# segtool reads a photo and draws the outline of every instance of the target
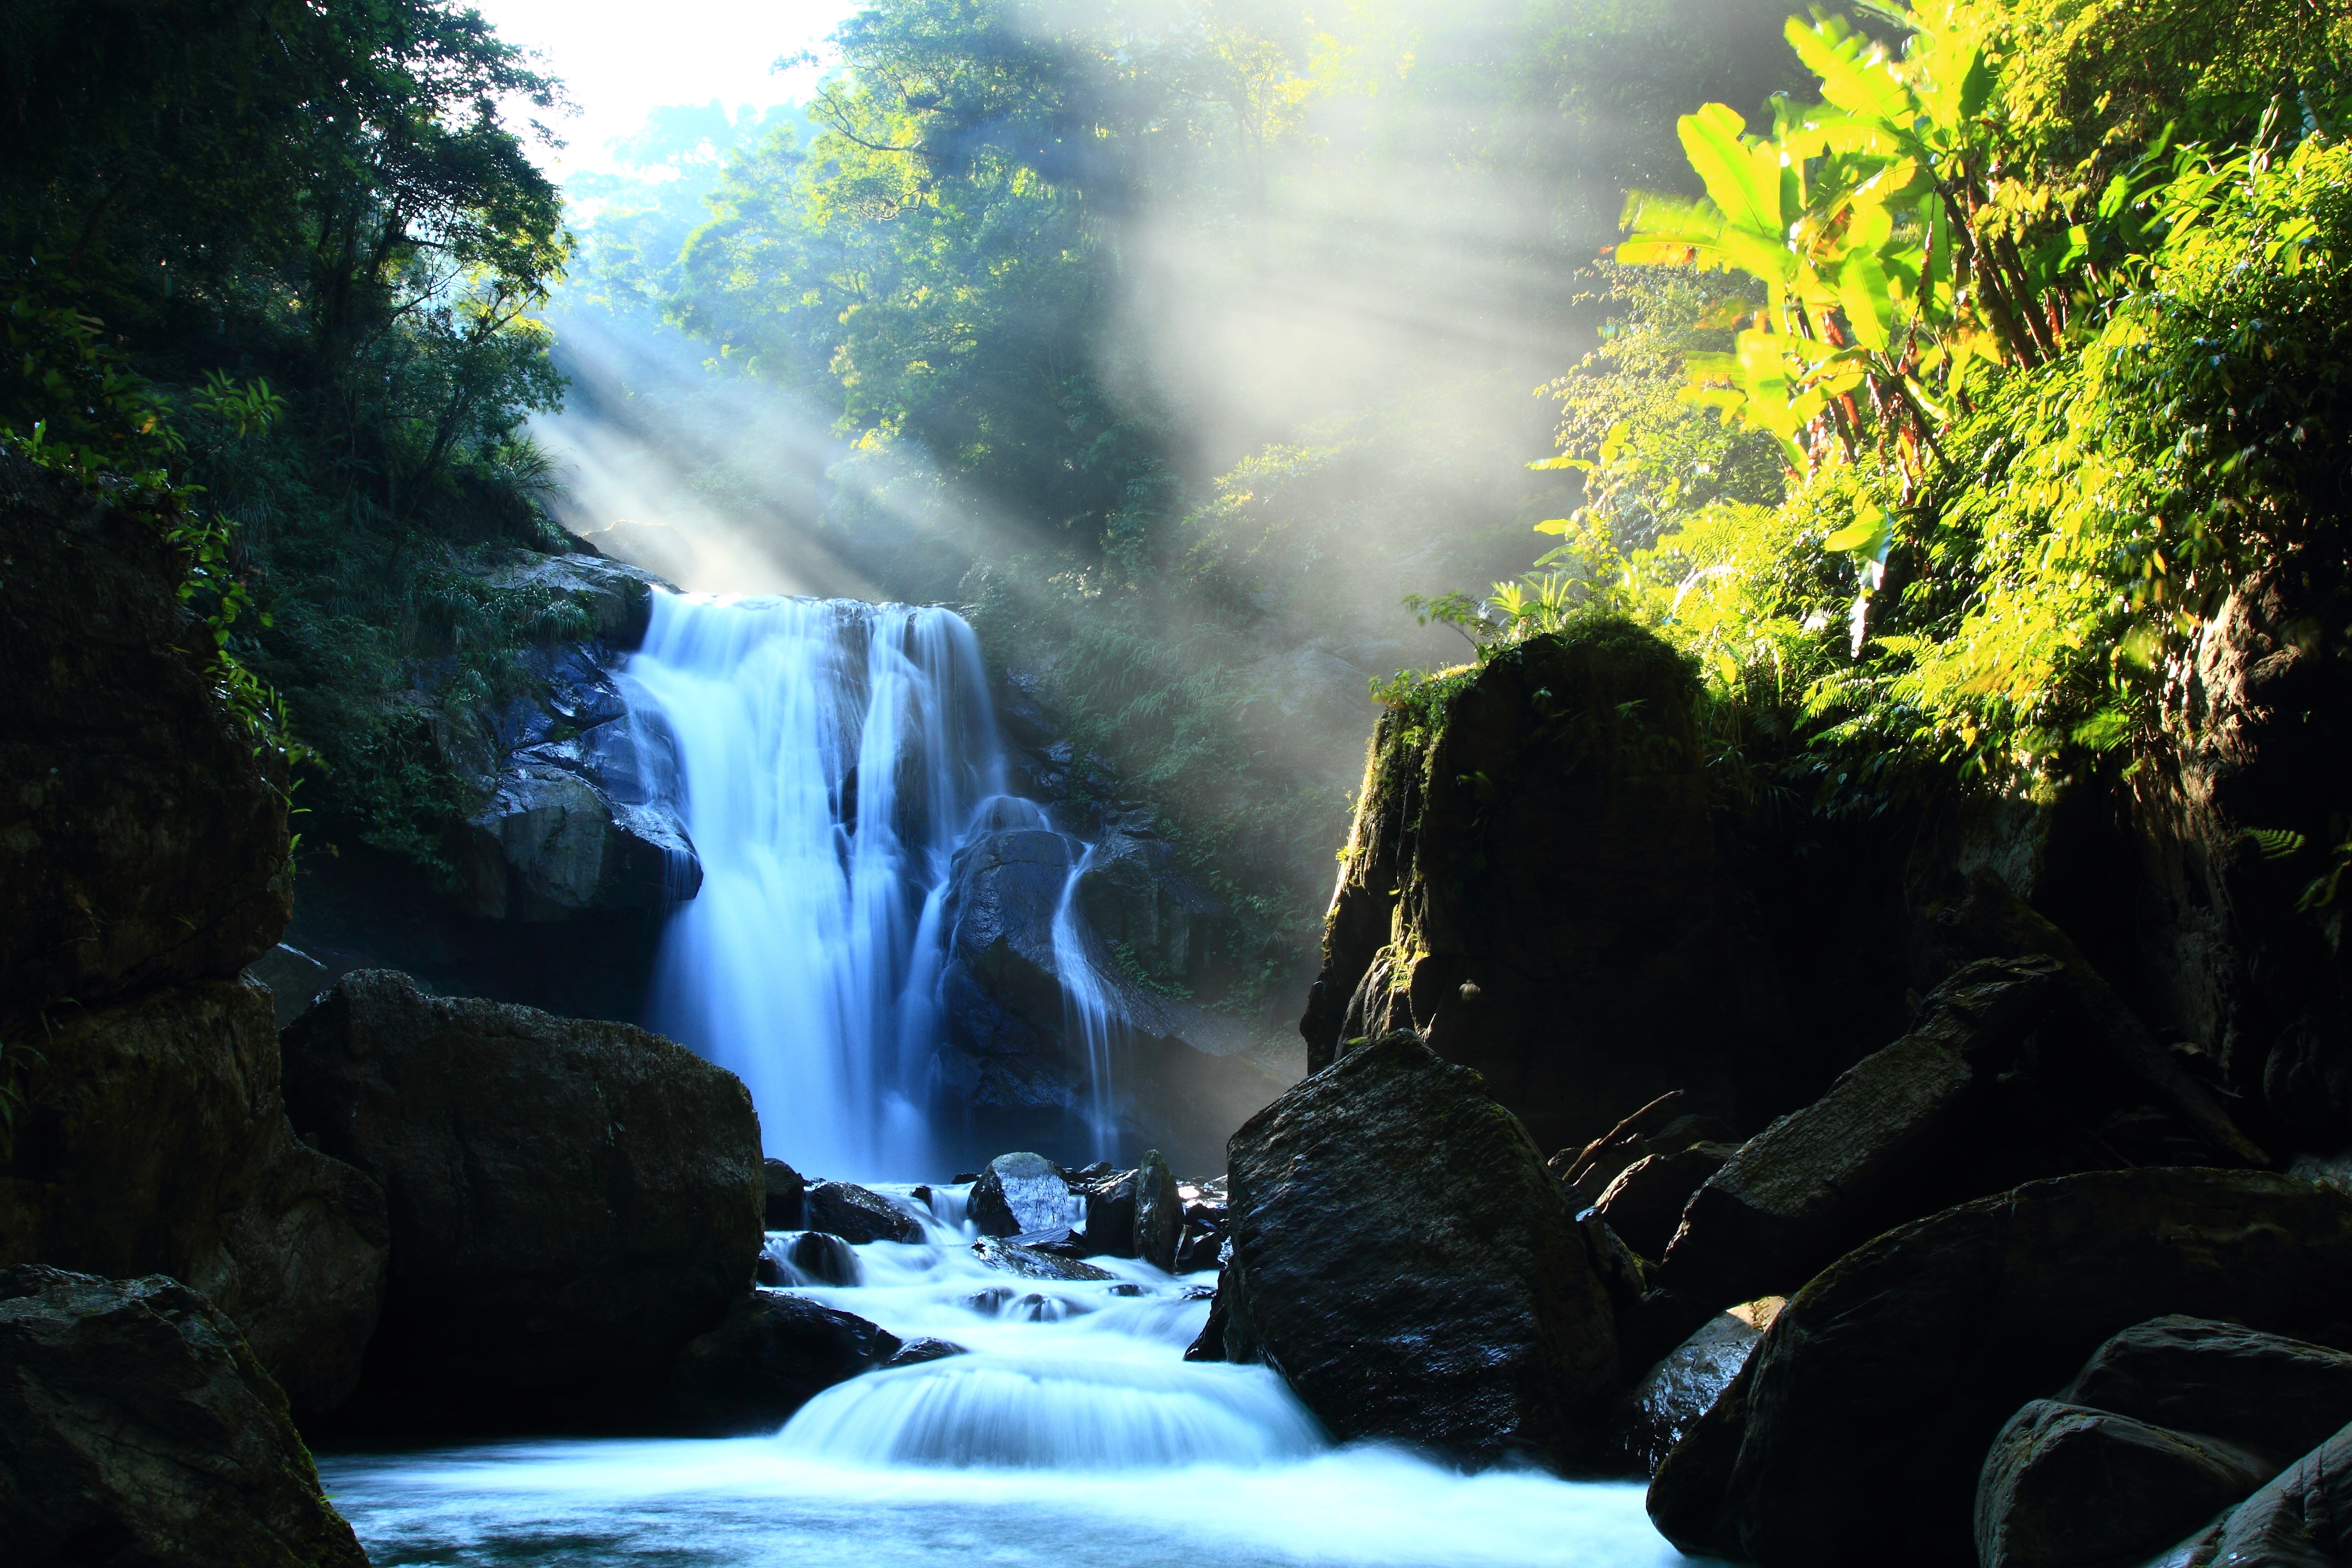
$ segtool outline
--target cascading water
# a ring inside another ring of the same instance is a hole
[[[938,1038],[941,910],[952,854],[982,803],[1003,794],[1003,760],[972,631],[946,608],[774,598],[733,600],[656,594],[646,639],[620,679],[641,728],[667,727],[671,745],[640,744],[641,756],[675,755],[676,777],[646,779],[647,790],[677,803],[704,868],[700,895],[674,911],[656,974],[653,1022],[737,1073],[751,1089],[773,1152],[835,1175],[873,1177],[928,1168],[927,1079]]]
[[[1064,884],[1051,926],[1053,951],[1062,984],[1066,1037],[1084,1049],[1087,1068],[1090,1157],[1100,1161],[1112,1158],[1117,1130],[1112,1089],[1112,1056],[1120,1017],[1108,986],[1104,983],[1089,932],[1077,906],[1078,889],[1095,854],[1094,847],[1088,845],[1073,864]]]

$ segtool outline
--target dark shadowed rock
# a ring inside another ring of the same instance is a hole
[[[1057,1166],[1041,1155],[1026,1152],[995,1156],[981,1174],[971,1194],[966,1213],[984,1236],[1007,1237],[1040,1232],[1069,1224],[1070,1191]]]
[[[1000,1238],[984,1237],[972,1245],[971,1253],[984,1264],[1028,1279],[1066,1281],[1114,1280],[1116,1274],[1075,1258],[1045,1253]]]
[[[1768,1565],[1972,1564],[1975,1482],[1992,1438],[2024,1403],[2064,1385],[2105,1340],[2133,1324],[2167,1313],[2231,1319],[2269,1331],[2340,1340],[2352,1321],[2352,1197],[2288,1178],[2252,1172],[2149,1169],[2041,1181],[1899,1227],[1836,1262],[1788,1303],[1722,1401],[1661,1469],[1650,1490],[1653,1521],[1685,1551],[1726,1550]],[[1727,1443],[1738,1451],[1727,1471],[1720,1461]]]
[[[1135,1257],[1138,1172],[1130,1171],[1116,1173],[1087,1187],[1085,1195],[1086,1205],[1085,1232],[1098,1255]]]
[[[803,1405],[830,1386],[889,1363],[903,1348],[898,1338],[861,1318],[794,1295],[760,1291],[737,1300],[719,1326],[686,1345],[671,1371],[668,1392],[681,1429],[711,1436],[732,1436],[775,1430]]]
[[[803,1195],[806,1184],[800,1173],[783,1161],[770,1158],[763,1161],[764,1226],[770,1230],[793,1230],[805,1228]]]
[[[858,1285],[863,1271],[852,1246],[841,1237],[819,1231],[809,1231],[793,1237],[783,1248],[784,1259],[803,1282],[814,1285],[846,1287]]]
[[[700,865],[675,812],[664,803],[626,804],[616,800],[580,771],[576,745],[530,747],[509,763],[483,807],[453,831],[447,852],[457,869],[462,908],[476,918],[541,922],[627,910],[657,910],[699,890]]]
[[[1892,1222],[1935,1207],[1939,1154],[1969,1129],[1987,1086],[2010,1060],[2021,1038],[2048,1015],[2058,995],[2057,966],[2049,960],[1983,961],[1959,971],[1932,994],[1914,1032],[1849,1068],[1817,1102],[1780,1119],[1741,1147],[1691,1198],[1658,1271],[1662,1289],[1727,1303],[1798,1288],[1823,1266]]]
[[[1389,1026],[1419,1028],[1440,1057],[1480,1070],[1492,1097],[1520,1116],[1544,1150],[1580,1145],[1663,1091],[1685,1090],[1682,1110],[1747,1124],[1779,1098],[1773,1072],[1790,1030],[1764,921],[1718,848],[1696,716],[1699,688],[1685,658],[1644,628],[1602,618],[1525,643],[1485,662],[1433,711],[1391,708],[1379,720],[1341,877],[1324,924],[1323,964],[1301,1024],[1312,1071]]]
[[[97,1007],[62,1012],[27,1082],[28,1102],[16,1115],[14,1155],[0,1166],[0,1263],[41,1261],[106,1278],[167,1273],[199,1290],[239,1325],[249,1347],[305,1418],[335,1406],[355,1387],[383,1295],[389,1237],[383,1192],[363,1173],[297,1141],[280,1098],[280,1059],[269,993],[240,979],[169,986]]]
[[[0,1560],[14,1564],[108,1563],[158,1568],[365,1568],[367,1559],[349,1527],[322,1496],[315,1468],[278,1388],[251,1355],[234,1324],[192,1289],[162,1276],[117,1282],[36,1265],[0,1269]]]
[[[879,1240],[919,1244],[925,1236],[920,1222],[886,1198],[864,1187],[845,1182],[820,1181],[807,1184],[803,1196],[803,1222],[809,1229],[824,1231],[858,1245]]]
[[[1608,1458],[1631,1472],[1652,1476],[1668,1455],[1686,1436],[1739,1373],[1761,1334],[1748,1321],[1729,1313],[1717,1314],[1650,1369],[1621,1398],[1612,1417]]]
[[[1145,1152],[1138,1171],[1133,1256],[1164,1270],[1173,1270],[1183,1226],[1183,1207],[1174,1175],[1157,1149]]]
[[[2221,1438],[2266,1455],[2275,1470],[2314,1448],[2352,1420],[2352,1353],[2224,1322],[2167,1315],[2126,1330],[2100,1346],[2073,1382],[2054,1396],[2063,1403],[2118,1413],[2147,1423]]]
[[[276,943],[290,915],[292,879],[283,764],[225,711],[212,691],[212,638],[178,598],[186,562],[151,521],[122,514],[15,456],[0,457],[0,556],[7,562],[7,607],[0,616],[0,655],[17,674],[0,699],[0,1032],[21,1040],[35,1011],[68,997],[88,1007],[135,990],[233,974]]]
[[[1617,1373],[1609,1301],[1589,1262],[1559,1187],[1517,1121],[1486,1096],[1477,1073],[1442,1061],[1413,1036],[1396,1034],[1354,1050],[1288,1091],[1234,1135],[1229,1179],[1233,1251],[1219,1289],[1227,1357],[1272,1363],[1336,1437],[1396,1436],[1480,1457],[1515,1449],[1556,1456],[1589,1447],[1597,1440],[1597,1406]]]
[[[362,1401],[386,1415],[408,1407],[456,1420],[539,1424],[602,1410],[662,1374],[685,1342],[710,1329],[749,1286],[762,1242],[760,1130],[741,1082],[673,1043],[627,1025],[559,1018],[520,1006],[426,996],[401,973],[365,970],[344,976],[283,1038],[289,1107],[299,1130],[379,1182],[388,1200],[393,1240],[392,1279]]]
[[[2273,1479],[2230,1513],[2170,1551],[2150,1560],[2147,1568],[2343,1568],[2352,1562],[2352,1427],[2347,1427]]]
[[[923,1337],[905,1343],[891,1356],[887,1364],[892,1367],[908,1366],[969,1353],[967,1348],[944,1340],[931,1337]]]
[[[2068,1568],[2138,1560],[2172,1543],[2246,1497],[2274,1474],[2280,1467],[2212,1436],[2176,1432],[2116,1414],[2039,1399],[2024,1405],[1997,1436],[1983,1463],[1976,1498],[1975,1537],[1979,1568]]]
[[[1626,1167],[1605,1188],[1595,1204],[1601,1217],[1642,1257],[1654,1259],[1663,1258],[1691,1197],[1736,1152],[1733,1146],[1720,1143],[1701,1143],[1675,1153],[1645,1155]]]
[[[270,991],[277,1026],[281,1029],[308,1008],[330,981],[326,966],[300,951],[280,942],[249,964],[247,973]]]

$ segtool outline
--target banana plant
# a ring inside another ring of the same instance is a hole
[[[1707,195],[1695,204],[1637,193],[1627,205],[1620,262],[1734,269],[1764,281],[1767,305],[1735,336],[1732,353],[1690,356],[1685,398],[1772,436],[1797,473],[1810,473],[1824,439],[1838,439],[1853,457],[1864,440],[1892,440],[1906,477],[1917,476],[1935,449],[1958,372],[1975,355],[1997,362],[2011,356],[1960,274],[1955,229],[1965,216],[1951,189],[1968,178],[1973,129],[1992,100],[1995,79],[1982,38],[1913,17],[1919,29],[1902,60],[1837,17],[1789,21],[1786,37],[1820,80],[1823,103],[1801,107],[1776,98],[1770,136],[1749,135],[1740,114],[1717,102],[1678,121],[1680,141]]]

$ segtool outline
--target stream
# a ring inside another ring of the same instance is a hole
[[[865,1375],[821,1394],[772,1436],[719,1439],[556,1439],[320,1453],[321,1479],[379,1568],[415,1564],[698,1568],[936,1568],[975,1563],[1051,1568],[1373,1563],[1387,1568],[1641,1568],[1687,1562],[1649,1526],[1639,1482],[1569,1482],[1530,1470],[1463,1474],[1391,1445],[1332,1447],[1271,1369],[1182,1361],[1205,1319],[1213,1273],[1174,1278],[1134,1260],[1095,1258],[1114,1281],[1024,1279],[985,1266],[970,1253],[959,1188],[935,1191],[936,1214],[897,1188],[882,1189],[926,1223],[926,1243],[858,1246],[859,1284],[795,1289],[877,1322],[903,1339],[946,1338],[971,1353]]]

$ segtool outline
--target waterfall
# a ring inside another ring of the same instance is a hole
[[[677,803],[704,868],[701,892],[672,912],[655,976],[653,1023],[738,1074],[751,1089],[772,1149],[831,1173],[870,1176],[926,1167],[925,1081],[938,1041],[941,908],[951,856],[981,802],[1003,792],[1003,761],[974,634],[949,609],[782,598],[734,599],[656,594],[646,637],[622,674],[634,721],[647,732],[666,727],[670,745],[640,744],[641,756],[674,755],[677,776],[645,782]]]
[[[678,809],[703,868],[700,894],[673,910],[656,964],[650,1022],[741,1077],[754,1097],[772,1152],[827,1174],[872,1179],[930,1169],[929,1083],[944,1026],[940,1002],[946,900],[955,851],[971,833],[1013,824],[1050,827],[1042,807],[1005,796],[1005,763],[974,632],[950,609],[853,602],[655,594],[646,637],[618,677],[636,733],[644,791]],[[1110,1048],[1118,1016],[1074,898],[1087,847],[1057,829],[1073,864],[1051,936],[1072,1047],[1086,1053],[1094,1156],[1106,1156],[1111,1134]]]

